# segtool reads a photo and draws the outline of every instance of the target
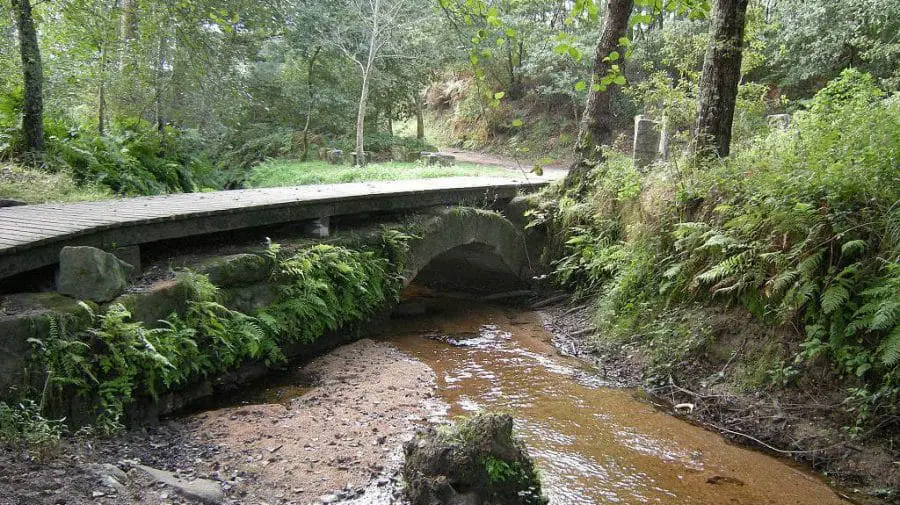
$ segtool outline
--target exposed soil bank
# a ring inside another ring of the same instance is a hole
[[[719,323],[731,327],[731,331],[744,334],[744,342],[721,342],[720,347],[733,354],[724,365],[709,356],[698,356],[694,363],[680,367],[677,382],[643,391],[658,408],[720,433],[730,441],[784,458],[796,460],[821,472],[843,497],[856,503],[871,504],[893,503],[900,494],[900,448],[891,438],[864,433],[855,438],[849,437],[843,419],[835,417],[831,411],[847,395],[843,384],[800,384],[791,388],[742,391],[717,375],[720,371],[726,376],[740,363],[745,354],[741,348],[756,333],[763,334],[750,319],[731,314],[719,314]],[[606,375],[617,378],[622,384],[640,386],[648,363],[647,350],[636,344],[604,347],[591,337],[593,308],[562,303],[541,310],[547,328],[553,333],[556,345],[567,353],[594,364]]]

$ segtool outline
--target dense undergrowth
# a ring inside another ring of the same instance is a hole
[[[711,347],[715,338],[701,314],[706,308],[743,307],[773,339],[745,368],[740,379],[747,389],[784,388],[824,371],[844,390],[844,399],[832,414],[842,416],[851,433],[896,429],[900,420],[900,112],[900,97],[881,93],[870,76],[850,70],[821,90],[805,110],[794,115],[790,128],[757,138],[730,158],[698,166],[673,163],[641,174],[633,169],[629,159],[613,158],[595,170],[590,186],[569,194],[558,187],[535,212],[535,219],[550,226],[553,243],[549,250],[559,282],[597,300],[598,338],[605,344],[635,343],[650,351],[648,381],[663,384],[688,371],[684,366],[690,356],[700,356]],[[774,336],[782,332],[795,336],[785,343]]]
[[[265,255],[271,264],[271,280],[278,288],[278,298],[270,305],[251,316],[225,307],[219,289],[204,275],[185,271],[180,279],[190,292],[185,312],[172,314],[152,328],[134,320],[126,307],[116,303],[101,311],[95,306],[81,304],[93,322],[87,331],[72,331],[66,318],[53,319],[47,337],[33,340],[32,379],[43,380],[43,388],[23,388],[18,402],[0,404],[0,441],[18,444],[37,451],[47,450],[67,428],[63,422],[51,419],[70,404],[73,394],[89,409],[90,431],[109,434],[121,429],[126,408],[139,397],[158,398],[160,394],[256,361],[271,365],[285,361],[284,346],[312,343],[325,334],[365,320],[399,295],[407,235],[389,229],[383,233],[383,245],[375,250],[353,250],[339,246],[320,244],[286,255],[274,244]]]

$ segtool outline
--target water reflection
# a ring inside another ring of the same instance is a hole
[[[633,398],[629,391],[607,388],[605,382],[584,370],[581,362],[558,355],[536,314],[457,300],[438,299],[431,304],[441,309],[424,316],[395,321],[383,333],[401,350],[433,367],[438,378],[439,396],[449,404],[448,417],[486,409],[511,411],[517,420],[517,428],[539,465],[548,496],[554,504],[686,504],[709,505],[735,504],[824,505],[845,503],[820,480],[776,459],[729,445],[716,435],[659,412]]]

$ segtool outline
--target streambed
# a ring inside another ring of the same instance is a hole
[[[110,505],[114,504],[171,505],[200,503],[143,477],[132,468],[138,463],[220,483],[227,505],[266,503],[270,505],[321,503],[368,505],[402,503],[398,473],[401,446],[423,422],[449,422],[454,416],[482,409],[503,409],[515,415],[518,432],[535,458],[552,504],[823,505],[846,503],[816,475],[782,460],[728,444],[719,436],[678,419],[634,398],[634,392],[605,382],[589,365],[557,352],[538,312],[418,293],[428,309],[424,315],[397,317],[380,327],[377,338],[358,341],[234,394],[220,396],[217,404],[114,439],[67,443],[59,457],[48,464],[23,462],[0,454],[0,505],[25,504]],[[126,473],[115,486],[104,475],[104,467],[114,466]]]
[[[438,397],[446,403],[446,418],[485,409],[502,409],[514,414],[519,435],[525,440],[540,469],[547,494],[554,504],[635,504],[639,503],[712,505],[731,504],[825,505],[846,503],[817,476],[788,462],[729,444],[718,435],[678,419],[635,399],[632,391],[609,386],[581,361],[560,355],[552,345],[550,336],[537,313],[460,300],[431,298],[429,315],[395,320],[383,332],[383,338],[408,355],[427,364],[436,374]]]

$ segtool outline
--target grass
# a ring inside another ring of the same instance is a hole
[[[89,201],[107,199],[113,196],[108,189],[96,186],[77,185],[71,175],[66,172],[53,173],[37,169],[28,168],[8,163],[0,163],[0,199],[8,199],[21,201],[30,204],[54,201],[64,202],[81,201]]]
[[[500,167],[461,163],[451,167],[428,167],[417,163],[397,162],[371,163],[363,168],[341,165],[331,165],[324,161],[299,162],[290,160],[270,160],[252,169],[248,182],[249,187],[269,187],[322,184],[357,182],[377,180],[396,180],[464,176],[508,176],[512,173],[508,170]]]

